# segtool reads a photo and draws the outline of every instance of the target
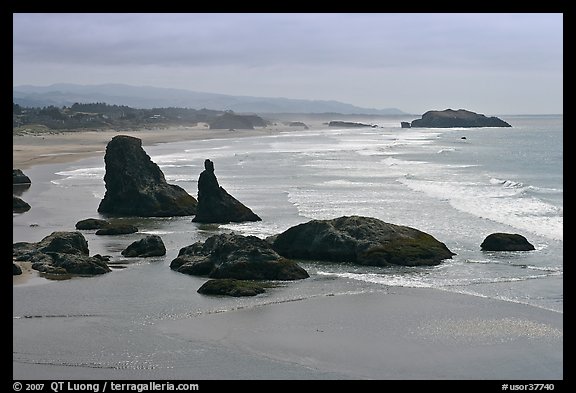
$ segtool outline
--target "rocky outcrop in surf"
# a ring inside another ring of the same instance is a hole
[[[220,186],[214,172],[214,165],[212,161],[208,159],[204,162],[205,170],[200,174],[198,182],[198,201],[196,214],[192,221],[202,223],[223,223],[253,221],[261,221],[261,218],[250,209],[226,192],[224,188]]]
[[[140,240],[136,241],[132,243],[125,249],[120,253],[126,257],[145,257],[162,256],[166,254],[166,249],[164,244],[160,236],[156,235],[149,235],[144,238]]]
[[[484,115],[462,109],[457,110],[448,109],[441,111],[429,111],[423,114],[421,119],[417,119],[411,122],[411,128],[425,127],[428,128],[446,128],[461,127],[465,128],[484,127],[511,127],[510,124],[496,117],[487,117]]]
[[[179,252],[178,257],[171,262],[170,268],[178,272],[192,275],[207,276],[211,278],[232,278],[242,280],[295,280],[309,277],[308,273],[295,262],[282,257],[275,252],[267,241],[253,236],[245,236],[233,234],[222,234],[209,237],[204,243],[198,242],[183,248]]]
[[[406,266],[437,265],[446,259],[451,259],[454,254],[443,244],[430,235],[414,228],[390,224],[374,218],[357,216],[345,216],[330,220],[313,220],[293,227],[270,239],[274,250],[279,254],[287,258],[336,262],[350,262],[362,265],[379,266],[402,265]]]
[[[99,255],[89,256],[88,242],[80,232],[54,232],[37,243],[21,242],[13,244],[13,259],[17,261],[25,261],[32,262],[32,269],[45,273],[52,274],[77,275],[97,275],[106,273],[111,271],[107,264],[108,258]]]
[[[13,184],[31,184],[31,180],[30,179],[27,175],[25,175],[21,169],[13,169]]]
[[[31,206],[26,202],[20,198],[16,196],[13,195],[13,213],[23,213],[31,209]]]
[[[138,228],[132,224],[128,224],[119,222],[113,222],[99,229],[94,233],[97,235],[117,235],[130,234],[138,232]]]
[[[107,145],[105,157],[104,156],[106,172],[104,177],[106,192],[98,208],[98,212],[112,215],[129,216],[154,217],[183,216],[196,214],[196,199],[179,186],[167,184],[163,173],[142,148],[142,141],[138,138],[122,135],[114,137]]]
[[[96,230],[104,228],[110,225],[110,224],[107,220],[92,218],[87,218],[89,219],[84,219],[79,221],[75,224],[75,228],[78,230]]]
[[[273,285],[264,282],[230,279],[212,279],[214,280],[209,280],[200,287],[197,291],[198,293],[208,295],[218,295],[238,297],[254,296],[265,292],[265,289]]]
[[[519,234],[503,233],[493,233],[488,235],[481,244],[481,249],[484,251],[528,251],[535,250],[535,247],[523,236]]]

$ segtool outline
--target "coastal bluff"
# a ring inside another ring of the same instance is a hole
[[[161,169],[151,159],[143,149],[141,139],[124,135],[117,135],[106,146],[105,161],[105,173],[104,177],[106,192],[98,208],[98,212],[106,214],[124,216],[157,217],[184,216],[196,214],[197,201],[182,188],[176,185],[168,184]]]
[[[432,110],[423,114],[421,119],[413,120],[410,124],[410,128],[453,128],[458,127],[465,128],[488,127],[511,127],[510,124],[496,117],[487,117],[484,115],[462,109],[455,110],[447,109],[442,111]]]

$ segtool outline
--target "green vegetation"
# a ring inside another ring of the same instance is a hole
[[[185,126],[195,126],[199,123],[208,123],[211,128],[219,128],[217,124],[222,123],[222,119],[233,115],[248,126],[245,128],[262,127],[267,124],[263,119],[255,115],[235,115],[230,111],[221,111],[205,109],[175,108],[176,107],[145,109],[137,109],[122,105],[109,105],[105,103],[76,103],[69,107],[63,107],[49,106],[40,108],[32,107],[23,107],[13,102],[13,133],[25,130],[38,132],[57,130],[96,129],[109,128],[120,129],[133,129],[147,127]]]

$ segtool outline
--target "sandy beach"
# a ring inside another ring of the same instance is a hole
[[[144,146],[162,143],[195,140],[233,138],[268,135],[302,129],[298,127],[290,127],[281,125],[251,130],[210,130],[202,124],[194,127],[174,127],[151,129],[144,129],[133,131],[97,130],[37,132],[23,133],[13,136],[13,168],[26,169],[38,164],[53,164],[70,162],[97,155],[104,155],[107,143],[116,135],[130,135],[141,139]],[[317,128],[321,126],[320,122],[314,126]]]

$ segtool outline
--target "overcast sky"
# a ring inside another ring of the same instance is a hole
[[[238,95],[334,100],[371,108],[395,107],[410,113],[419,114],[431,109],[462,108],[489,115],[563,113],[563,15],[550,13],[495,14],[491,13],[469,14],[305,13],[283,14],[37,14],[13,14],[13,86],[26,84],[46,86],[55,83],[97,84],[122,83],[139,86],[171,87],[198,91]]]

